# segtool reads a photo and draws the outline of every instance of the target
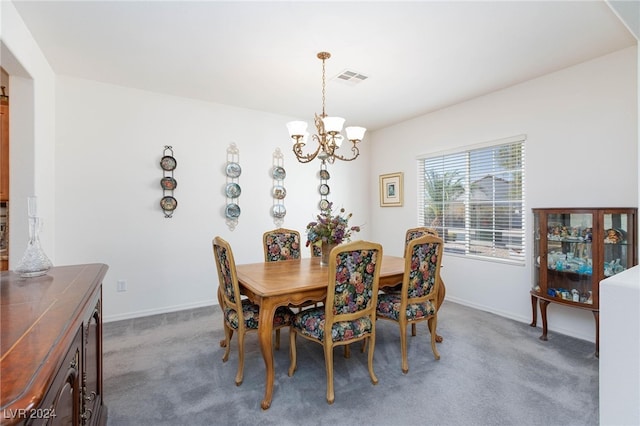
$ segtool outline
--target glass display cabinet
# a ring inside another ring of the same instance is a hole
[[[541,340],[547,340],[547,307],[549,303],[557,303],[573,307],[592,311],[595,319],[596,333],[596,356],[599,355],[599,282],[637,264],[636,233],[637,208],[568,208],[532,209],[534,218],[533,273],[533,286],[530,292],[533,315],[531,326],[537,327],[537,315],[536,300],[539,304],[542,321],[542,331]]]

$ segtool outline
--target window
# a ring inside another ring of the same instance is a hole
[[[527,137],[523,135],[455,151],[418,157],[418,225],[436,228],[445,242],[445,252],[463,255],[524,264],[524,200],[524,142]]]

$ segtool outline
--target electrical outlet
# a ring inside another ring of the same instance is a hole
[[[122,280],[122,279],[117,281],[117,292],[123,292],[127,291],[127,284],[126,280]]]

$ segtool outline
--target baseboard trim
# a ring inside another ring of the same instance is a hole
[[[158,308],[118,314],[104,316],[103,322],[106,323],[142,317],[173,312],[217,305],[217,298],[208,300],[186,304],[176,305]]]
[[[531,317],[527,317],[515,315],[513,313],[489,308],[485,306],[472,303],[468,301],[447,295],[445,300],[449,301],[475,309],[487,312],[516,321],[527,324],[531,324]],[[552,328],[552,324],[548,324],[549,331],[565,335],[571,337],[595,343],[595,336],[577,333],[562,327],[556,328]],[[539,315],[537,328],[541,329],[541,319]]]

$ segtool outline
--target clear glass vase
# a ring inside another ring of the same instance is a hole
[[[35,277],[43,275],[53,266],[50,260],[44,252],[40,244],[39,235],[41,224],[40,218],[36,217],[29,217],[29,241],[25,252],[19,265],[15,268],[15,272],[19,274],[22,277]]]

